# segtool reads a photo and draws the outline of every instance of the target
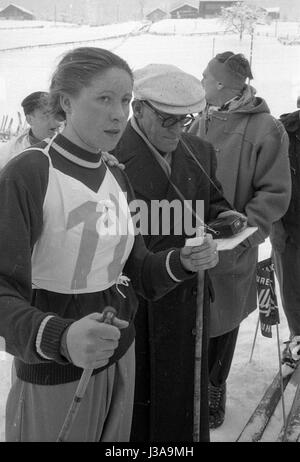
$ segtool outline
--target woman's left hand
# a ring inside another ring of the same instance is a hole
[[[180,256],[181,262],[184,268],[188,271],[196,272],[200,270],[204,270],[212,268],[216,266],[219,260],[218,255],[217,246],[216,242],[212,238],[212,236],[208,234],[205,237],[202,245],[198,246],[187,246],[181,249]]]
[[[125,165],[121,163],[120,164],[118,160],[114,155],[107,153],[109,152],[102,152],[102,157],[105,162],[108,163],[109,166],[113,167],[117,167],[123,170],[125,169]]]

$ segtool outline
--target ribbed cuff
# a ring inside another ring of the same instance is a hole
[[[75,321],[70,319],[65,319],[55,316],[50,318],[44,327],[40,344],[40,349],[44,357],[46,357],[58,363],[63,364],[68,363],[67,359],[61,355],[61,342],[62,336],[65,330],[68,326]]]
[[[67,334],[70,326],[68,326],[63,333],[61,339],[61,344],[60,351],[61,355],[65,358],[71,363],[72,363],[72,360],[69,354],[68,348],[67,345]]]
[[[195,273],[194,272],[186,271],[181,262],[180,257],[180,249],[173,249],[169,254],[169,268],[173,276],[173,278],[170,274],[170,277],[177,282],[181,282],[181,281],[189,279],[195,275]]]

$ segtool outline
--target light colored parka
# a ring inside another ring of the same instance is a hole
[[[30,130],[28,127],[20,136],[14,137],[6,143],[0,144],[0,170],[13,158],[19,154],[27,148],[32,144],[30,137]]]
[[[289,206],[291,186],[288,152],[288,137],[282,125],[272,116],[266,103],[263,99],[255,96],[255,90],[247,85],[241,100],[232,102],[227,111],[215,110],[211,112],[206,110],[189,131],[212,143],[216,151],[218,164],[217,169],[217,176],[223,187],[225,197],[236,209],[247,216],[249,226],[258,226],[258,231],[233,250],[219,252],[219,264],[209,272],[215,293],[215,301],[211,305],[210,337],[218,337],[236,328],[257,306],[256,283],[256,265],[258,258],[258,247],[270,233],[271,225],[283,216]]]

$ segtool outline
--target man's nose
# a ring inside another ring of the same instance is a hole
[[[182,121],[178,120],[175,124],[170,127],[169,128],[170,131],[175,134],[180,134],[182,132],[183,128]]]

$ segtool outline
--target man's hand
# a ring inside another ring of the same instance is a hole
[[[212,238],[212,236],[208,234],[205,237],[202,245],[198,246],[187,246],[181,249],[180,256],[181,262],[184,268],[188,271],[196,272],[200,270],[204,270],[212,268],[217,265],[219,260],[218,255],[217,246],[216,242]]]
[[[120,164],[118,160],[114,155],[107,153],[109,152],[102,152],[102,157],[105,162],[110,166],[113,167],[115,166],[123,170],[125,169],[125,165],[121,163]]]
[[[240,217],[243,223],[243,226],[240,231],[244,230],[247,226],[247,216],[235,210],[227,210],[229,211],[222,212],[217,216],[218,220],[220,218],[224,218],[228,216],[235,216]]]
[[[66,340],[69,355],[74,365],[78,367],[95,369],[106,365],[117,347],[120,336],[120,329],[128,327],[128,322],[115,317],[113,319],[113,326],[104,322],[104,315],[100,313],[93,313],[73,323],[69,328],[67,333]]]

